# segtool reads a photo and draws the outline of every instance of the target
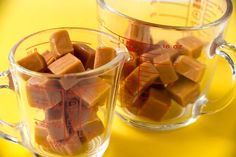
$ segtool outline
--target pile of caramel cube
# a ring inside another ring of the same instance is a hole
[[[97,114],[100,106],[104,106],[106,103],[111,89],[111,85],[101,77],[94,77],[79,79],[75,77],[62,77],[68,74],[79,73],[97,68],[109,62],[116,57],[116,50],[109,47],[99,47],[95,50],[84,43],[72,43],[68,32],[63,29],[52,34],[49,40],[50,45],[49,49],[41,53],[35,50],[23,58],[18,60],[18,64],[29,70],[44,73],[50,73],[60,77],[60,79],[51,79],[43,76],[23,77],[26,81],[26,91],[29,105],[34,108],[39,109],[44,111],[44,121],[35,120],[35,132],[34,133],[36,143],[46,149],[62,155],[75,155],[81,152],[86,144],[96,137],[104,135],[104,123]]]
[[[119,97],[121,107],[126,108],[132,113],[137,116],[147,118],[156,122],[162,121],[167,113],[171,108],[173,101],[177,103],[182,107],[186,107],[187,105],[195,102],[200,94],[200,83],[203,78],[205,72],[206,66],[202,63],[198,61],[204,46],[203,42],[199,39],[193,36],[184,37],[176,41],[177,48],[175,48],[166,41],[162,40],[155,44],[151,43],[153,42],[149,29],[145,26],[130,25],[127,32],[127,39],[126,45],[130,52],[131,57],[129,61],[125,63],[122,75],[122,84],[120,88]]]

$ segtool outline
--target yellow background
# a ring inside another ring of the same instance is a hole
[[[174,131],[158,133],[145,131],[130,127],[123,123],[119,118],[115,117],[110,145],[104,156],[105,157],[192,157],[236,157],[236,98],[230,106],[223,111],[219,113],[200,118],[198,122],[188,127]],[[95,0],[0,0],[0,70],[5,70],[8,66],[7,56],[10,49],[18,40],[27,35],[36,31],[52,27],[67,26],[76,26],[89,27],[93,28],[97,26],[96,19],[96,4]],[[19,116],[19,112],[17,108],[17,104],[14,93],[8,90],[1,90],[0,99],[0,118],[5,119],[11,122],[16,122]],[[30,153],[22,147],[0,139],[0,157],[31,157]],[[226,31],[226,39],[230,42],[236,44],[236,9]],[[220,93],[222,87],[218,86],[214,93]],[[220,72],[221,76],[224,76],[224,67]],[[220,78],[218,83],[222,85],[222,78]],[[234,0],[236,6],[236,1]]]

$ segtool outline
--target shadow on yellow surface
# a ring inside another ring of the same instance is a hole
[[[236,120],[235,116],[236,112],[236,100],[234,100],[230,106],[223,111],[213,115],[204,116],[196,123],[188,127],[173,131],[156,133],[138,129],[128,126],[117,117],[115,116],[110,146],[104,156],[105,157],[178,157],[234,157],[236,156]],[[38,1],[34,0],[6,0],[0,2],[0,47],[1,51],[0,56],[0,70],[6,69],[8,65],[7,62],[7,56],[10,49],[21,37],[36,31],[52,27],[71,26],[96,27],[96,11],[95,0],[72,0],[68,1],[62,0],[42,0]],[[17,122],[18,116],[18,111],[16,107],[16,100],[12,91],[1,90],[0,101],[0,118],[4,118],[12,122]],[[25,149],[20,146],[5,141],[0,138],[0,157],[31,157],[30,153]],[[235,10],[226,34],[229,41],[236,44],[235,33],[236,35],[236,13]],[[217,82],[221,84],[215,87],[214,95],[220,94],[223,87],[222,78],[218,78]],[[226,72],[223,67],[218,74],[225,75]]]

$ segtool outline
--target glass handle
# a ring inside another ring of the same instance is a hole
[[[234,60],[230,57],[229,52],[236,52],[236,46],[226,42],[227,41],[222,40],[218,47],[215,49],[217,55],[225,59],[229,64],[231,69],[232,75],[232,86],[228,92],[222,97],[215,100],[209,98],[207,104],[202,107],[201,110],[201,114],[209,114],[218,112],[222,110],[228,106],[232,101],[235,97],[236,93],[236,66]],[[236,56],[235,54],[234,54],[233,55],[235,58]]]
[[[0,119],[0,137],[15,143],[21,144],[20,131],[19,126],[20,125],[16,124],[9,123]],[[1,82],[5,82],[6,80],[11,81],[7,78],[10,76],[10,72],[8,69],[7,71],[1,72],[0,73],[0,80]],[[9,83],[0,83],[0,89],[10,89]]]

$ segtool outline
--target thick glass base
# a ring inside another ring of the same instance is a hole
[[[126,123],[131,126],[142,129],[156,131],[164,131],[173,130],[185,127],[195,122],[198,118],[199,117],[190,118],[184,121],[179,123],[165,124],[157,124],[159,125],[151,123],[143,122],[137,120],[131,119],[130,118],[123,115],[118,112],[115,113]]]
[[[106,150],[109,144],[109,139],[104,142],[100,147],[97,147],[97,145],[99,141],[97,141],[98,139],[94,140],[93,141],[93,142],[89,144],[89,152],[84,153],[80,155],[76,155],[72,157],[102,157]],[[41,155],[37,153],[32,153],[33,157],[63,157],[65,156],[53,155]],[[93,150],[93,151],[90,150],[94,149]]]

